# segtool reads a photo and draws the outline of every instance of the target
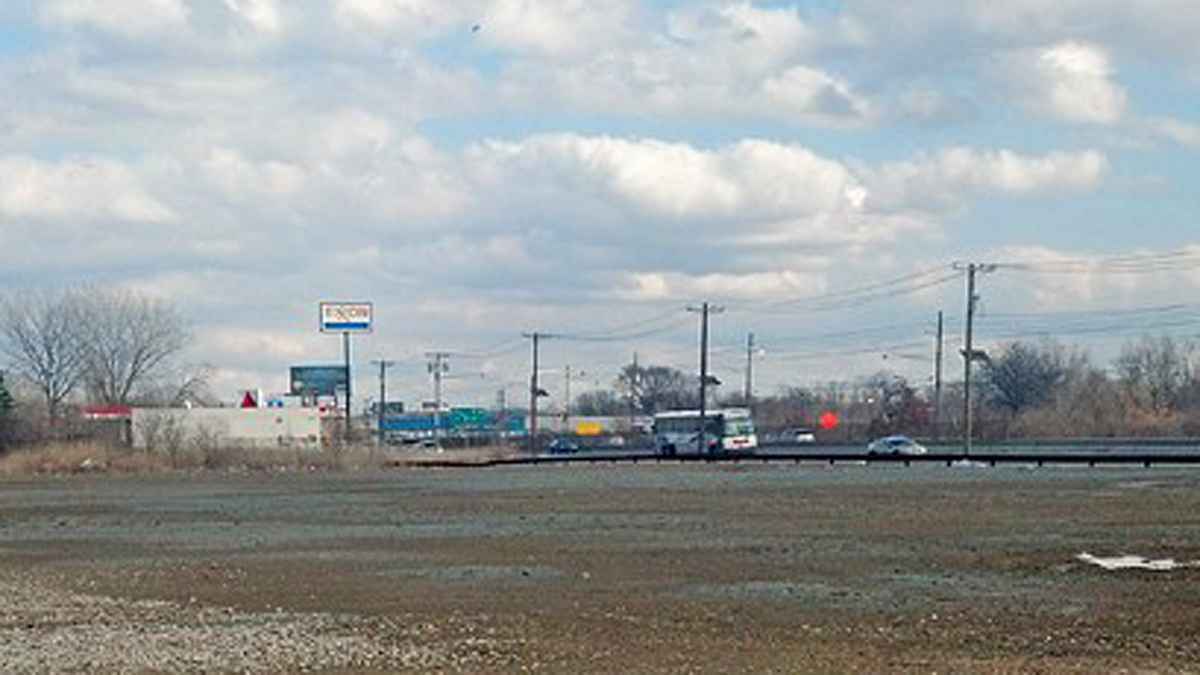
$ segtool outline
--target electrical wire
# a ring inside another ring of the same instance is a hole
[[[730,311],[773,314],[785,314],[801,312],[827,311],[857,307],[884,299],[911,294],[961,278],[961,273],[957,271],[947,274],[947,266],[940,266],[882,281],[853,288],[810,296],[780,300],[754,305],[732,305]]]
[[[663,326],[632,332],[604,334],[555,334],[556,339],[578,342],[626,342],[631,340],[649,337],[669,332],[693,321],[690,317],[682,316]]]
[[[1119,256],[1094,260],[1080,259],[1066,259],[1050,261],[1014,261],[997,263],[995,267],[1002,269],[1042,274],[1143,274],[1170,271],[1182,271],[1200,268],[1200,251],[1192,250],[1180,250],[1165,253]]]

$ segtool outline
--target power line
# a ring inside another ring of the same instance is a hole
[[[732,306],[731,311],[772,314],[779,315],[799,312],[826,311],[856,307],[883,299],[906,295],[947,283],[958,278],[958,273],[948,274],[946,266],[941,266],[887,280],[844,290],[803,297],[780,300],[757,305]]]
[[[620,334],[572,334],[568,333],[560,334],[559,337],[564,340],[578,342],[624,342],[666,333],[676,329],[689,322],[685,319],[676,319],[669,324],[636,332],[632,332]]]
[[[1093,260],[1083,259],[1073,259],[999,262],[995,264],[1002,269],[1047,274],[1142,274],[1169,271],[1179,271],[1200,268],[1200,251],[1190,250],[1180,250],[1165,253],[1118,256]]]

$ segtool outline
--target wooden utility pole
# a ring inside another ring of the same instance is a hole
[[[632,436],[635,430],[635,418],[637,410],[637,396],[640,379],[637,351],[633,352],[632,366],[628,383],[629,389],[629,399],[628,403],[629,423],[629,432]]]
[[[973,431],[971,387],[971,377],[973,357],[973,325],[976,297],[975,288],[976,264],[970,263],[967,267],[967,306],[965,330],[964,373],[964,451],[966,455],[970,455],[972,449]]]
[[[543,393],[538,384],[538,376],[539,344],[540,339],[558,337],[550,334],[535,332],[529,333],[522,333],[523,337],[530,338],[532,342],[532,369],[530,381],[530,426],[528,442],[528,449],[531,454],[537,453],[538,416],[538,399]]]
[[[387,403],[386,394],[386,374],[387,368],[395,365],[395,361],[381,359],[371,361],[371,363],[379,366],[379,379],[380,395],[378,407],[378,422],[377,426],[378,434],[378,443],[381,448],[385,443],[385,437],[384,418],[386,414]]]
[[[687,307],[688,311],[701,313],[700,342],[700,377],[699,394],[700,398],[699,407],[699,432],[697,438],[697,449],[699,454],[704,454],[706,450],[706,436],[707,428],[706,417],[708,374],[708,363],[707,359],[708,345],[708,323],[710,313],[720,313],[724,309],[719,307],[710,307],[709,302],[703,302],[700,307]]]
[[[426,365],[434,380],[434,414],[433,437],[434,443],[437,448],[441,449],[441,419],[442,397],[442,384],[443,374],[449,371],[449,364],[445,361],[451,354],[447,352],[435,351],[426,353],[426,357],[433,359]]]
[[[964,453],[969,456],[972,450],[973,436],[973,404],[971,392],[972,363],[977,359],[986,360],[986,354],[975,350],[973,343],[973,321],[979,296],[976,292],[976,273],[990,273],[997,268],[996,264],[969,263],[964,266],[958,263],[954,266],[959,269],[965,269],[967,273],[967,299],[965,330],[965,345],[963,350],[964,368],[964,399],[963,403],[964,421]]]
[[[753,407],[753,361],[754,339],[754,333],[752,332],[747,335],[746,360],[746,369],[744,399],[747,407],[752,411]]]
[[[935,439],[941,436],[942,383],[943,351],[943,311],[938,311],[934,369],[934,435]]]

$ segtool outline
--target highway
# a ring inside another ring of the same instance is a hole
[[[673,463],[793,463],[911,465],[952,465],[968,463],[985,466],[1012,465],[1044,466],[1049,465],[1141,465],[1146,467],[1168,465],[1200,465],[1200,442],[1150,442],[1122,441],[1114,443],[1099,442],[1058,444],[1039,442],[1019,444],[976,445],[968,455],[961,445],[930,446],[929,453],[921,455],[868,455],[865,447],[841,445],[778,445],[759,448],[754,454],[728,454],[710,455],[682,454],[670,457],[657,456],[651,448],[611,450],[585,450],[569,454],[521,454],[481,461],[456,460],[451,453],[444,457],[424,460],[413,464],[428,467],[474,467],[567,464],[638,463],[652,464]]]

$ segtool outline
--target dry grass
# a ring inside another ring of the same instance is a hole
[[[494,445],[477,447],[454,449],[448,449],[441,452],[425,449],[411,451],[389,452],[385,461],[391,466],[419,466],[427,464],[437,464],[449,461],[464,464],[485,464],[490,461],[518,456],[522,452],[506,445]]]
[[[133,449],[92,442],[54,442],[11,450],[0,456],[0,476],[62,475],[87,473],[148,474],[182,471],[298,471],[358,471],[384,466],[386,458],[371,446],[357,445],[321,450],[277,448],[224,447],[192,447],[170,451]]]
[[[105,445],[93,442],[76,443],[48,443],[36,446],[12,450],[0,457],[0,475],[11,476],[80,473],[96,471],[110,471],[116,473],[148,473],[167,469],[166,456],[147,453],[117,452]]]
[[[298,471],[365,471],[386,467],[400,467],[451,461],[458,463],[481,463],[516,455],[518,451],[509,446],[490,446],[446,450],[441,452],[424,449],[380,449],[368,444],[354,444],[319,449],[232,447],[200,443],[191,443],[172,449],[132,449],[93,441],[83,442],[50,442],[10,450],[0,456],[0,476],[18,477],[22,476],[100,473],[137,475],[186,471],[264,471],[275,472]]]

